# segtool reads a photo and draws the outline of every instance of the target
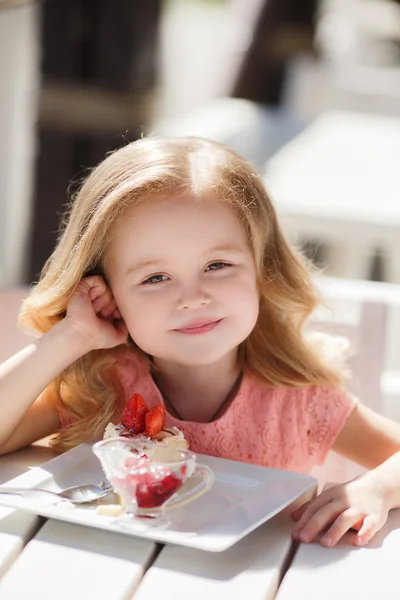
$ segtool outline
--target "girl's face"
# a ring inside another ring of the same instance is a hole
[[[142,350],[153,357],[187,365],[206,365],[221,359],[247,338],[254,327],[258,316],[259,303],[254,262],[242,228],[234,212],[226,205],[207,199],[196,202],[191,196],[186,196],[167,200],[152,200],[127,213],[116,228],[107,255],[107,269],[112,292],[132,338]]]

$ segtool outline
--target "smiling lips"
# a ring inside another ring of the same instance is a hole
[[[184,327],[173,330],[181,333],[189,335],[196,335],[208,332],[216,327],[221,323],[222,319],[216,320],[201,320],[193,322]]]

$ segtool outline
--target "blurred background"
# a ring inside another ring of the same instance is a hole
[[[336,110],[400,117],[400,4],[392,0],[112,0],[44,0],[40,1],[0,0],[0,285],[29,284],[37,279],[44,262],[55,244],[61,212],[67,200],[67,189],[90,167],[101,161],[107,152],[141,136],[155,132],[170,135],[197,134],[215,138],[233,146],[268,175],[272,156],[292,159],[278,153],[320,116]],[[346,259],[326,250],[326,235],[298,230],[289,223],[291,209],[286,205],[287,230],[329,273],[385,280],[400,278],[385,266],[385,249],[376,239],[370,247],[363,247],[351,260],[361,263],[349,271],[349,250]],[[284,206],[292,192],[285,189],[280,197],[279,164],[270,176],[273,199]],[[390,160],[400,162],[399,135]],[[335,204],[335,200],[313,190],[320,198],[319,204]],[[383,119],[383,135],[396,124]],[[369,265],[360,267],[367,254]],[[329,165],[335,170],[335,155]]]
[[[86,169],[98,164],[108,152],[144,135],[202,135],[227,143],[255,164],[266,182],[287,235],[321,267],[325,276],[319,284],[333,311],[320,313],[315,319],[349,335],[355,346],[353,383],[355,392],[372,407],[400,421],[400,0],[0,0],[0,293],[0,361],[27,341],[15,332],[15,319],[21,299],[37,278],[56,241],[62,210]]]

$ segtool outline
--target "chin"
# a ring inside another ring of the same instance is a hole
[[[238,347],[238,345],[232,345],[234,346],[215,349],[214,347],[210,352],[203,351],[183,352],[169,359],[182,365],[193,366],[205,366],[214,364],[224,358]]]
[[[200,357],[198,356],[193,358],[186,356],[181,358],[176,360],[179,364],[193,367],[198,366],[198,367],[211,365],[217,362],[225,356],[225,355],[217,355]]]

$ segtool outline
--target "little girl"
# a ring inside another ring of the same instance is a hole
[[[318,303],[310,268],[304,259],[288,245],[278,225],[275,211],[258,175],[241,157],[220,144],[197,138],[160,139],[153,138],[136,141],[108,156],[89,176],[74,201],[62,235],[37,284],[22,306],[21,321],[43,335],[0,367],[0,453],[9,452],[55,432],[55,447],[63,451],[80,443],[100,439],[109,420],[118,423],[125,405],[133,391],[142,394],[149,408],[163,402],[166,409],[166,425],[181,428],[193,451],[303,473],[322,462],[330,448],[372,469],[360,478],[328,490],[293,515],[299,521],[292,535],[302,541],[311,541],[330,524],[320,541],[327,546],[334,545],[348,529],[356,527],[355,543],[363,546],[386,521],[388,510],[400,504],[400,427],[356,402],[344,389],[341,374],[330,365],[302,331],[306,320]]]

